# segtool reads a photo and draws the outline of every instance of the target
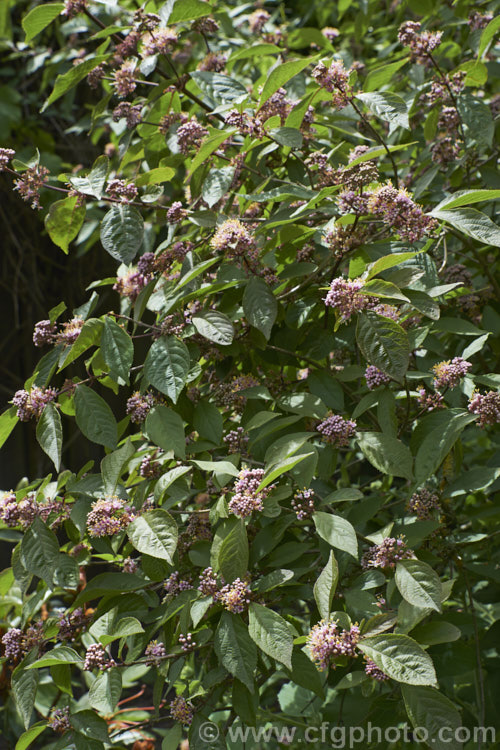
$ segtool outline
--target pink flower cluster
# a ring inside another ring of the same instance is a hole
[[[250,30],[253,34],[259,34],[267,21],[269,20],[270,16],[268,12],[262,9],[258,9],[249,15],[248,22]]]
[[[419,520],[429,520],[433,518],[434,512],[441,512],[441,507],[437,493],[431,491],[426,488],[424,488],[414,493],[413,493],[408,503],[408,508],[410,512],[415,514]]]
[[[417,391],[418,393],[417,402],[420,408],[430,412],[436,409],[443,408],[445,405],[443,396],[439,393],[428,393],[424,386],[419,386]]]
[[[192,705],[181,696],[177,696],[174,700],[170,702],[169,712],[172,719],[184,725],[190,725],[192,722],[194,713]]]
[[[93,537],[101,537],[115,534],[127,526],[134,520],[135,516],[132,507],[126,504],[125,501],[116,496],[102,497],[92,504],[92,508],[87,517],[87,527],[89,535]]]
[[[231,583],[224,585],[214,597],[214,601],[219,602],[223,605],[225,609],[232,613],[237,614],[244,612],[250,602],[251,591],[248,585],[248,581],[237,578]]]
[[[133,105],[128,102],[120,102],[114,109],[112,115],[113,121],[117,122],[122,118],[126,119],[127,128],[131,129],[137,125],[142,121],[142,111],[143,107],[142,104]]]
[[[153,277],[143,275],[138,269],[130,269],[122,276],[118,277],[113,287],[113,290],[117,291],[121,297],[126,297],[134,302],[140,293]]]
[[[127,183],[123,180],[114,178],[116,179],[109,180],[107,184],[106,191],[110,197],[121,200],[122,202],[127,203],[134,201],[138,194],[138,189],[134,183]]]
[[[386,537],[380,544],[372,546],[362,557],[361,564],[364,569],[373,568],[394,568],[399,561],[405,559],[414,558],[414,552],[407,548],[403,537],[396,538],[390,537]]]
[[[330,288],[324,300],[326,306],[334,308],[338,313],[343,321],[346,321],[355,313],[365,310],[371,303],[371,299],[367,296],[360,293],[364,285],[363,281],[359,279],[347,280],[339,276],[331,282]]]
[[[474,391],[468,405],[468,410],[479,417],[478,423],[481,428],[498,423],[500,422],[500,393],[495,391],[490,391],[484,394]]]
[[[71,19],[81,12],[85,11],[88,3],[87,0],[65,0],[64,7],[60,14],[65,16],[69,19]]]
[[[127,61],[118,69],[114,72],[112,86],[114,87],[116,95],[120,98],[124,98],[134,92],[137,86],[135,75],[135,64],[131,61]]]
[[[312,76],[321,87],[333,94],[332,102],[333,106],[339,109],[346,107],[353,93],[349,81],[350,71],[345,69],[343,62],[334,60],[328,68],[321,62],[316,65],[312,72]]]
[[[366,383],[369,390],[372,390],[376,388],[381,385],[390,384],[391,378],[379,369],[373,365],[369,365],[366,369],[365,374]]]
[[[275,486],[274,484],[268,486],[259,491],[258,488],[263,478],[265,473],[263,469],[258,468],[256,469],[244,469],[239,472],[238,477],[233,487],[234,494],[229,503],[229,511],[241,518],[245,518],[251,515],[255,511],[261,511],[263,508],[263,503],[269,494]]]
[[[194,148],[199,148],[202,141],[209,133],[208,129],[201,125],[195,116],[194,116],[186,122],[180,125],[177,131],[177,140],[180,152],[186,155]]]
[[[356,655],[356,647],[359,640],[360,632],[358,625],[352,625],[350,630],[340,629],[337,621],[331,619],[327,620],[322,620],[312,628],[307,638],[307,646],[310,652],[312,659],[320,670],[324,670],[331,666],[335,667],[335,658],[343,656],[348,656],[352,657]]]
[[[472,364],[461,357],[454,357],[451,361],[449,360],[440,362],[433,366],[432,369],[436,376],[433,381],[433,386],[437,391],[446,387],[453,388],[460,382],[460,379],[466,375]]]
[[[242,426],[238,426],[235,430],[230,430],[223,438],[223,442],[226,443],[229,453],[235,453],[242,452],[247,446],[249,438]]]
[[[221,72],[224,70],[227,60],[226,55],[220,53],[214,52],[209,52],[205,57],[198,65],[198,70],[212,72]]]
[[[424,213],[421,206],[413,201],[406,189],[395,189],[389,180],[388,182],[373,191],[368,202],[368,208],[371,213],[379,217],[395,231],[403,239],[413,242],[419,240],[436,225],[436,221]]]
[[[312,515],[315,509],[315,495],[313,489],[305,489],[295,492],[291,501],[292,508],[296,515],[298,520],[302,520]]]
[[[217,229],[210,243],[213,249],[219,252],[223,252],[226,257],[230,258],[242,256],[254,263],[258,258],[258,251],[253,237],[244,225],[237,219],[229,219],[222,223]]]
[[[52,388],[41,388],[37,386],[32,386],[30,391],[23,390],[18,390],[14,395],[12,399],[12,403],[17,409],[16,414],[20,421],[28,421],[33,418],[39,419],[48,403],[53,401],[57,396],[57,391]]]
[[[348,159],[348,165],[338,170],[335,179],[335,183],[344,185],[350,190],[356,190],[378,180],[378,169],[375,161],[370,159],[351,166],[352,163],[369,151],[369,147],[365,145],[359,145],[350,151]]]
[[[410,48],[412,60],[423,64],[430,64],[429,57],[434,49],[440,45],[442,37],[442,31],[432,32],[426,31],[419,33],[421,25],[419,22],[411,21],[406,21],[400,27],[398,34],[398,38],[401,44]]]
[[[58,639],[68,641],[74,641],[81,630],[87,623],[89,618],[84,613],[83,608],[76,608],[74,611],[67,614],[60,614],[58,622],[59,630],[58,635]]]
[[[192,635],[189,631],[186,635],[180,634],[178,640],[182,651],[186,653],[192,650],[196,647],[196,643],[192,640]]]
[[[49,170],[45,167],[40,165],[36,165],[25,170],[19,178],[15,182],[14,190],[18,191],[23,200],[30,202],[33,209],[40,209],[40,190],[48,180]]]
[[[187,210],[183,208],[181,201],[175,201],[168,209],[166,215],[166,220],[168,224],[176,224],[181,222],[187,215]]]
[[[143,39],[143,44],[142,51],[144,56],[150,56],[158,54],[168,54],[176,43],[178,38],[176,33],[172,28],[164,27],[147,33]]]
[[[0,148],[0,172],[4,171],[9,165],[10,161],[15,155],[15,151],[11,149],[7,148]]]
[[[137,390],[127,401],[126,408],[126,412],[130,417],[131,422],[136,423],[140,423],[144,421],[154,404],[154,398],[152,394],[148,393],[142,394]]]
[[[67,731],[71,728],[69,717],[69,707],[65,707],[61,708],[57,708],[53,710],[48,721],[49,725],[53,731],[59,734],[62,734]]]
[[[356,422],[352,420],[347,420],[339,415],[330,415],[315,428],[321,435],[326,442],[337,448],[348,446],[350,439],[354,436],[356,428]]]
[[[166,648],[163,643],[158,643],[155,639],[147,645],[145,652],[145,662],[147,666],[159,666],[167,654]]]

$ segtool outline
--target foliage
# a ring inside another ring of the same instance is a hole
[[[0,417],[0,444],[16,429],[36,434],[45,477],[30,476],[0,498],[0,540],[12,550],[11,565],[0,574],[2,633],[2,748],[149,748],[236,748],[260,746],[233,738],[237,727],[303,728],[330,726],[424,727],[431,747],[461,748],[461,740],[443,741],[441,727],[468,730],[466,747],[479,747],[472,730],[496,725],[498,548],[492,525],[498,517],[499,347],[493,336],[499,321],[495,248],[500,247],[500,230],[493,220],[500,189],[496,172],[496,4],[444,3],[313,2],[303,7],[178,0],[137,5],[68,1],[24,6],[21,27],[0,10],[0,32],[11,63],[43,71],[39,117],[73,119],[83,151],[98,154],[83,165],[34,140],[41,150],[20,149],[7,127],[0,153],[1,178],[38,212],[61,261],[98,269],[71,313],[62,302],[36,324],[32,343],[46,351]],[[278,736],[269,736],[266,747],[279,747]],[[315,734],[314,747],[332,746]]]

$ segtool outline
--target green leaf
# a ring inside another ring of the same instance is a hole
[[[280,127],[271,130],[269,134],[276,142],[283,146],[298,149],[302,148],[303,138],[301,131],[295,128],[287,127]]]
[[[288,669],[292,669],[291,661],[293,649],[294,632],[292,626],[278,614],[272,610],[257,603],[251,603],[249,607],[249,635],[256,644],[264,653],[285,665]]]
[[[130,264],[135,257],[142,244],[144,235],[144,221],[138,209],[127,204],[115,204],[108,211],[101,223],[100,237],[104,249],[114,258],[123,264]]]
[[[38,684],[38,673],[35,671],[31,671],[25,668],[31,657],[29,655],[25,660],[14,669],[11,678],[11,684],[12,694],[15,703],[23,722],[25,729],[29,727],[33,710]]]
[[[294,575],[293,571],[284,569],[277,569],[264,576],[259,581],[256,587],[256,591],[260,593],[269,591],[292,579]]]
[[[81,384],[76,387],[74,399],[76,423],[83,434],[87,439],[95,443],[114,449],[117,442],[117,424],[113,414],[110,408],[104,399],[87,386]]]
[[[262,43],[258,43],[249,47],[245,46],[232,52],[228,60],[228,64],[234,63],[238,60],[247,59],[255,57],[260,57],[264,55],[268,55],[281,54],[281,48],[273,44]]]
[[[200,436],[206,438],[218,446],[221,442],[223,430],[223,418],[218,408],[213,404],[206,400],[202,400],[196,405],[193,416],[193,426]]]
[[[314,597],[320,614],[323,619],[328,619],[331,610],[331,606],[336,589],[339,577],[339,571],[337,562],[334,555],[333,551],[330,551],[330,555],[327,564],[320,574],[314,585]]]
[[[175,174],[175,170],[171,167],[160,167],[149,170],[147,173],[141,173],[134,181],[137,187],[141,187],[151,185],[156,185],[171,181]]]
[[[408,58],[407,57],[395,62],[386,64],[376,68],[368,73],[363,84],[363,88],[365,92],[372,92],[380,87],[389,83],[396,72],[408,62]]]
[[[72,727],[89,739],[94,739],[105,743],[109,742],[108,730],[106,721],[91,710],[83,710],[70,714],[70,722]]]
[[[313,451],[308,453],[290,457],[278,462],[277,464],[273,464],[267,468],[265,475],[257,490],[259,492],[273,482],[274,480],[294,467],[299,463],[310,456],[314,455]]]
[[[107,495],[114,495],[121,476],[125,469],[130,459],[134,455],[135,451],[132,441],[129,440],[120,448],[112,452],[103,458],[100,465],[104,488]]]
[[[40,722],[33,725],[25,732],[20,736],[15,746],[15,750],[26,750],[40,734],[44,731],[47,726],[47,722]]]
[[[104,326],[101,338],[101,352],[104,359],[110,370],[110,376],[116,380],[120,378],[128,384],[130,369],[133,363],[134,349],[132,340],[128,333],[110,317],[106,316],[104,319]]]
[[[340,516],[329,513],[321,512],[314,512],[313,519],[318,535],[334,548],[344,551],[357,559],[358,553],[358,547],[355,529],[350,522]]]
[[[478,50],[478,60],[482,57],[488,46],[490,42],[494,37],[500,28],[500,15],[491,20],[487,26],[483,30],[481,35]]]
[[[500,228],[485,214],[475,209],[469,208],[459,208],[461,209],[443,210],[439,210],[435,209],[432,214],[435,218],[443,220],[468,236],[485,244],[500,247]]]
[[[145,425],[145,429],[151,441],[166,451],[173,451],[175,455],[181,458],[185,458],[185,438],[183,421],[179,414],[165,406],[159,405],[154,408],[147,416]]]
[[[19,420],[17,416],[17,409],[15,406],[11,406],[0,415],[0,448],[4,445]]]
[[[175,403],[184,387],[190,367],[190,356],[186,344],[174,337],[162,337],[154,341],[147,355],[144,365],[144,378],[162,393],[166,395]]]
[[[248,542],[245,524],[242,519],[236,519],[230,518],[227,525],[229,530],[223,537],[214,544],[214,555],[213,566],[215,570],[219,571],[227,582],[231,582],[238,578],[244,578],[248,570],[249,552]]]
[[[140,622],[134,617],[124,617],[119,620],[112,628],[110,633],[104,633],[98,636],[98,640],[102,645],[106,646],[117,639],[144,632],[144,630]]]
[[[174,5],[173,9],[168,19],[168,23],[172,24],[175,23],[192,20],[209,15],[213,12],[213,10],[210,4],[201,0],[177,0]]]
[[[418,560],[408,559],[397,563],[395,575],[395,580],[398,590],[406,601],[415,606],[424,608],[428,607],[439,612],[441,611],[442,591],[441,583],[439,577],[432,567],[425,563]]]
[[[207,339],[220,345],[227,346],[232,343],[234,335],[234,328],[232,323],[226,315],[218,311],[212,310],[206,310],[195,315],[192,319],[193,324],[198,333]]]
[[[249,636],[247,628],[239,616],[228,612],[224,611],[221,616],[214,638],[214,648],[220,662],[225,669],[251,690],[254,688],[253,674],[257,665],[257,650],[255,644]]]
[[[457,413],[448,409],[443,415],[439,415],[439,420],[435,420],[433,413],[423,418],[418,427],[419,445],[415,459],[415,480],[419,485],[424,483],[438,468],[451,449],[465,427],[475,419],[474,415],[461,411]],[[436,421],[440,422],[434,426]]]
[[[22,18],[22,26],[26,34],[24,42],[28,43],[49,25],[59,15],[64,8],[64,3],[45,3],[34,8]]]
[[[201,165],[205,163],[210,155],[226,140],[230,138],[233,134],[237,132],[236,129],[226,130],[217,130],[213,128],[209,128],[210,132],[209,136],[203,140],[200,148],[190,164],[189,171],[189,175],[192,175]]]
[[[406,635],[394,634],[381,634],[363,639],[359,642],[358,647],[365,654],[387,675],[398,682],[413,685],[436,685],[436,676],[432,660],[424,650],[412,639]]]
[[[228,166],[220,168],[212,168],[209,172],[203,184],[202,191],[202,198],[207,203],[210,208],[218,202],[228,191],[232,183],[235,173],[235,167]]]
[[[99,597],[103,595],[115,594],[138,590],[144,588],[146,582],[144,578],[134,574],[126,573],[104,573],[98,575],[91,579],[85,588],[81,591],[73,604],[75,608],[83,603]]]
[[[54,464],[56,471],[59,471],[62,447],[62,428],[61,419],[57,407],[52,403],[48,403],[45,407],[39,420],[36,427],[36,436],[39,444],[43,451],[47,454]]]
[[[230,103],[237,100],[242,101],[248,97],[248,92],[243,84],[227,75],[215,72],[197,70],[190,73],[191,78],[195,81],[199,88],[211,98],[217,102],[226,103]]]
[[[459,750],[464,746],[456,738],[458,728],[462,726],[461,716],[451,701],[432,687],[420,687],[403,685],[402,693],[409,719],[414,727],[426,730],[425,739],[426,744],[434,750]],[[424,732],[420,736],[424,739]]]
[[[169,513],[162,509],[155,509],[146,512],[136,518],[127,528],[127,535],[134,548],[141,552],[153,557],[165,560],[173,565],[173,556],[177,545],[178,533],[176,522]]]
[[[45,217],[45,226],[49,235],[53,242],[67,254],[69,249],[69,244],[78,234],[82,226],[86,212],[86,206],[85,202],[79,204],[78,197],[67,197],[65,199],[52,203]]]
[[[368,266],[368,272],[366,277],[367,281],[379,273],[394,267],[405,261],[412,259],[419,253],[416,252],[404,252],[400,253],[393,253],[379,258]]]
[[[105,714],[109,714],[113,713],[120,698],[122,687],[122,678],[119,669],[114,668],[101,673],[96,678],[90,687],[88,694],[89,703],[91,707],[100,712]]]
[[[76,66],[71,67],[66,73],[57,76],[53,90],[49,97],[45,102],[40,111],[42,113],[53,103],[81,81],[95,68],[107,60],[108,55],[101,55],[85,60]]]
[[[390,132],[400,126],[406,129],[410,130],[407,107],[405,101],[399,96],[391,92],[367,92],[356,94],[356,98],[363,102],[373,114],[390,123]]]
[[[418,642],[427,646],[451,642],[455,641],[460,639],[462,635],[461,630],[453,624],[442,621],[433,621],[418,626],[412,629],[412,637]]]
[[[243,297],[243,308],[247,321],[253,326],[262,332],[266,339],[269,339],[275,321],[277,316],[277,300],[264,280],[256,276],[252,276],[246,285]]]
[[[500,199],[500,190],[479,189],[477,190],[464,190],[456,192],[442,200],[433,210],[430,215],[434,215],[434,212],[438,212],[444,209],[452,209],[463,206],[472,204],[477,202],[494,201]]]
[[[281,87],[282,87],[292,78],[302,71],[310,64],[314,62],[316,58],[304,58],[294,61],[289,61],[275,67],[271,70],[265,83],[262,91],[259,103],[259,108]]]
[[[396,438],[383,433],[369,432],[365,432],[357,434],[357,439],[361,450],[370,463],[379,471],[385,474],[401,477],[408,479],[412,479],[412,459],[410,451],[406,445]]]
[[[45,667],[62,664],[72,664],[83,663],[83,658],[72,648],[63,645],[55,648],[45,654],[29,666],[28,669],[32,669]]]
[[[410,350],[407,334],[399,324],[389,318],[369,312],[359,314],[356,332],[357,343],[363,355],[367,361],[397,381],[401,382],[408,368]]]
[[[69,176],[69,182],[75,189],[84,194],[100,199],[104,193],[109,167],[109,160],[107,156],[102,155],[97,158],[93,164],[89,174],[83,177],[77,176]]]
[[[406,292],[413,307],[423,314],[433,320],[438,320],[440,316],[440,308],[438,304],[434,299],[424,292],[419,290],[407,289]]]
[[[27,571],[44,579],[51,583],[55,563],[59,555],[59,544],[56,536],[43,522],[38,516],[24,535],[21,542],[21,561]]]
[[[401,292],[401,291],[396,285],[391,282],[380,279],[372,279],[363,286],[363,293],[370,295],[392,299],[396,299],[405,302],[409,301],[407,296]]]

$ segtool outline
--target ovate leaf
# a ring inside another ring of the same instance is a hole
[[[399,591],[405,600],[411,604],[418,607],[424,608],[428,607],[437,611],[441,611],[442,591],[441,583],[439,577],[430,565],[418,560],[410,559],[397,562],[395,577],[395,581]]]
[[[208,310],[196,314],[193,318],[193,324],[197,331],[205,338],[221,345],[226,346],[232,343],[234,335],[234,328],[232,323],[226,315],[218,311],[212,310]]]
[[[250,324],[262,332],[267,339],[269,339],[277,314],[277,301],[272,292],[263,279],[252,275],[246,286],[243,297],[243,308],[247,319]]]
[[[331,606],[338,581],[339,575],[338,565],[332,550],[330,554],[327,564],[320,574],[314,585],[314,597],[319,611],[322,618],[328,619],[331,610]]]
[[[485,244],[500,247],[500,228],[485,214],[477,209],[467,208],[458,208],[450,210],[446,209],[435,210],[432,214],[435,218],[440,219],[445,221],[466,235]]]
[[[145,425],[146,431],[151,441],[162,448],[166,451],[173,451],[175,455],[181,458],[185,458],[185,438],[183,421],[179,414],[171,409],[160,404],[154,408],[147,417]]]
[[[253,674],[257,665],[257,650],[255,644],[249,636],[247,628],[239,616],[228,612],[224,611],[220,619],[215,635],[215,650],[220,662],[225,669],[251,690],[254,688]]]
[[[409,130],[408,110],[405,101],[399,96],[391,92],[368,92],[356,94],[356,98],[361,100],[373,114],[377,115],[382,119],[390,123],[390,132],[399,126]]]
[[[108,211],[101,223],[101,241],[104,248],[112,257],[124,264],[130,264],[142,245],[144,233],[144,221],[140,212],[135,207],[125,204],[115,204]]]
[[[359,314],[356,332],[356,340],[363,355],[369,363],[375,366],[394,379],[401,382],[408,368],[409,358],[409,343],[407,335],[403,328],[397,323],[389,318],[370,312]]]
[[[34,8],[22,18],[22,26],[26,34],[25,43],[27,43],[33,39],[55,19],[59,15],[64,8],[64,3],[45,3]]]
[[[129,383],[129,374],[133,361],[134,353],[134,349],[132,340],[128,333],[110,317],[106,316],[104,320],[104,326],[101,338],[101,352],[104,359],[110,370],[110,374],[113,379],[121,378],[125,383]]]
[[[54,464],[57,472],[59,469],[61,460],[62,444],[62,427],[60,415],[58,410],[54,403],[49,402],[45,407],[37,424],[36,431],[36,436],[39,444],[43,451],[47,454]]]
[[[49,97],[45,102],[40,111],[44,112],[51,104],[62,96],[81,81],[95,68],[107,60],[108,55],[100,55],[83,61],[79,64],[70,68],[66,73],[57,76],[53,90]]]
[[[282,663],[292,670],[291,657],[292,657],[294,633],[292,626],[278,614],[272,610],[257,603],[251,603],[249,609],[249,633],[251,638],[264,653]]]
[[[185,384],[190,365],[189,351],[184,343],[173,336],[158,338],[152,345],[147,355],[144,366],[144,378],[161,392],[166,395],[175,403]]]
[[[38,684],[38,672],[34,670],[32,671],[25,668],[28,660],[29,663],[29,658],[23,662],[14,669],[11,679],[11,684],[12,692],[15,703],[23,722],[25,729],[29,727],[33,710]]]
[[[321,538],[328,542],[332,547],[346,552],[357,559],[358,549],[356,534],[355,530],[351,523],[340,516],[323,512],[315,512],[313,518],[317,532]]]
[[[153,557],[166,560],[170,564],[174,563],[172,559],[177,545],[178,534],[177,525],[171,515],[162,509],[156,509],[146,512],[136,518],[127,528],[127,535],[133,546],[139,551]]]
[[[411,479],[412,475],[412,457],[409,449],[406,445],[396,438],[384,433],[368,432],[358,433],[358,443],[364,455],[373,466],[383,473],[404,478]]]
[[[110,448],[115,448],[117,441],[117,424],[113,414],[110,408],[104,399],[87,386],[83,385],[78,385],[76,389],[74,398],[76,423],[85,437],[91,441]]]
[[[82,226],[86,212],[86,206],[85,202],[80,204],[77,197],[69,197],[62,200],[52,203],[48,212],[45,217],[45,226],[52,241],[66,253],[68,254],[69,244],[78,234]]]
[[[426,744],[436,750],[460,750],[464,746],[456,738],[456,731],[462,724],[461,716],[451,701],[432,687],[423,687],[403,685],[402,692],[409,719],[415,728],[422,728],[426,730]]]
[[[405,635],[393,634],[382,634],[362,639],[357,646],[387,675],[398,682],[413,685],[436,685],[436,675],[432,661],[428,654],[412,639]]]

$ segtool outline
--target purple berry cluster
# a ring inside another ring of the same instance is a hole
[[[82,629],[88,622],[89,618],[85,614],[82,608],[76,608],[74,611],[67,614],[60,614],[58,622],[59,630],[58,637],[60,640],[71,641],[75,641]]]
[[[51,524],[52,528],[58,525],[69,515],[63,499],[56,499],[58,498],[41,503],[36,501],[36,492],[29,493],[25,497],[18,501],[15,492],[7,492],[0,499],[0,519],[9,527],[21,526],[25,529],[31,525],[36,517],[40,517],[45,522],[54,513],[55,517]]]
[[[57,391],[52,388],[41,388],[37,386],[32,386],[30,391],[22,390],[17,390],[12,399],[12,403],[17,409],[16,414],[20,421],[28,421],[33,418],[39,419],[48,403],[53,401],[57,396]]]
[[[189,590],[193,588],[191,581],[187,579],[180,579],[180,575],[179,571],[174,571],[163,583],[164,588],[168,596],[174,596],[183,591]]]
[[[125,61],[113,74],[113,80],[112,85],[118,98],[125,98],[134,92],[137,86],[135,74],[135,63],[131,61]]]
[[[224,444],[225,442],[229,453],[239,453],[244,451],[248,443],[249,438],[243,427],[239,426],[234,429],[229,431],[223,438]]]
[[[335,667],[335,658],[343,656],[348,656],[352,657],[356,655],[356,647],[359,640],[360,632],[358,625],[352,625],[350,630],[340,629],[337,621],[332,619],[326,620],[324,619],[315,625],[311,630],[307,638],[307,646],[310,652],[312,659],[320,670],[324,670],[331,666]]]
[[[177,224],[181,222],[187,215],[187,210],[183,208],[183,204],[179,201],[175,201],[168,209],[166,215],[166,220],[168,224]]]
[[[18,661],[26,652],[26,646],[24,632],[18,628],[10,628],[2,637],[2,644],[4,648],[4,654],[5,658],[11,661]]]
[[[422,25],[418,22],[412,21],[406,21],[399,27],[398,38],[401,44],[410,48],[412,61],[427,65],[431,64],[430,55],[441,43],[442,35],[442,31],[434,32],[426,31],[418,33]]]
[[[196,645],[192,638],[192,635],[189,631],[186,635],[180,634],[178,640],[182,651],[186,653],[191,651]]]
[[[484,394],[474,391],[468,405],[468,410],[472,413],[478,416],[478,423],[481,428],[484,428],[488,425],[492,425],[500,422],[500,393],[495,391],[490,391]]]
[[[133,574],[137,572],[139,568],[138,561],[130,557],[128,557],[123,560],[122,569],[124,573]]]
[[[200,575],[198,590],[205,596],[214,596],[218,593],[218,589],[217,578],[212,568],[213,567],[209,567],[204,569]]]
[[[390,537],[386,537],[380,544],[372,546],[362,557],[361,564],[364,569],[373,568],[394,568],[398,562],[404,559],[414,558],[414,552],[407,548],[403,537],[396,538]]]
[[[142,119],[142,114],[143,104],[133,105],[128,102],[120,102],[114,109],[112,115],[113,121],[117,122],[121,119],[125,119],[126,121],[127,128],[130,129],[141,123]]]
[[[371,301],[369,297],[361,293],[364,283],[361,279],[347,280],[339,276],[331,282],[330,288],[324,300],[326,306],[334,308],[342,320],[346,321],[354,314],[364,310],[371,305]]]
[[[365,378],[368,389],[372,390],[376,388],[381,385],[390,384],[391,378],[379,369],[373,365],[369,365],[366,369],[365,374]]]
[[[303,520],[311,516],[315,509],[315,495],[313,489],[304,489],[295,492],[291,501],[292,508],[296,515],[298,520]]]
[[[395,189],[390,181],[388,182],[373,191],[369,198],[368,205],[369,212],[380,218],[396,232],[403,239],[414,242],[423,238],[425,234],[436,226],[436,221],[424,213],[422,208],[419,204],[415,203],[405,188]]]
[[[225,584],[214,597],[214,601],[221,603],[225,609],[234,614],[240,614],[246,610],[250,602],[251,591],[247,581],[237,577],[232,583]]]
[[[121,200],[123,202],[128,203],[133,201],[137,198],[138,192],[138,188],[132,183],[127,183],[123,180],[114,178],[107,183],[106,191],[110,197]]]
[[[181,696],[177,696],[174,700],[170,702],[169,710],[171,718],[184,725],[190,725],[192,722],[194,713],[192,705]]]
[[[83,669],[85,671],[91,671],[95,669],[102,671],[109,669],[117,665],[115,662],[107,653],[101,644],[91,644],[86,651]]]
[[[259,491],[258,488],[264,476],[264,470],[259,468],[257,469],[243,469],[239,472],[238,477],[233,487],[233,496],[230,501],[228,506],[230,512],[241,518],[245,518],[251,515],[255,511],[261,511],[265,500],[275,486],[274,484],[266,487]]]
[[[328,68],[321,62],[316,65],[312,72],[312,76],[321,88],[323,88],[332,94],[332,103],[335,108],[341,109],[347,106],[353,94],[349,81],[350,71],[345,68],[343,62],[334,60]]]
[[[92,508],[87,517],[87,529],[90,536],[95,537],[110,536],[117,533],[131,523],[135,516],[132,508],[123,500],[116,496],[107,496],[99,499],[92,504]]]
[[[439,362],[431,368],[435,374],[433,385],[436,390],[440,390],[447,387],[454,388],[467,373],[472,366],[472,364],[461,357],[455,357],[451,360]]]
[[[150,393],[142,394],[137,390],[127,401],[126,408],[126,412],[130,417],[131,422],[136,423],[140,423],[144,421],[154,404],[154,398]]]
[[[140,476],[148,479],[157,478],[161,474],[162,466],[156,459],[159,451],[154,451],[153,454],[148,454],[142,459],[139,471]]]
[[[357,425],[355,421],[345,419],[339,415],[330,415],[315,428],[326,442],[338,448],[348,446],[350,439],[354,436]]]
[[[177,131],[177,141],[180,152],[185,155],[189,154],[192,149],[198,149],[202,141],[209,133],[208,129],[201,125],[195,116],[193,116],[187,121],[180,125]]]
[[[62,734],[67,731],[71,728],[69,717],[69,707],[65,707],[61,708],[57,708],[53,710],[48,720],[48,724],[55,733]]]
[[[417,402],[420,408],[429,412],[440,408],[444,408],[445,405],[443,396],[439,393],[428,393],[422,384],[417,390],[418,395]]]
[[[41,320],[36,323],[33,334],[33,342],[36,347],[41,347],[54,341],[57,331],[57,326],[49,321],[51,320]]]
[[[434,512],[440,513],[441,507],[437,493],[431,491],[425,488],[424,488],[412,494],[412,495],[408,503],[408,510],[416,515],[419,520],[428,520],[432,519]]]
[[[163,643],[153,640],[147,645],[145,652],[145,662],[147,666],[159,666],[167,654],[166,648]]]
[[[389,676],[384,673],[370,658],[366,658],[365,670],[365,674],[379,682],[383,682],[389,680]]]

